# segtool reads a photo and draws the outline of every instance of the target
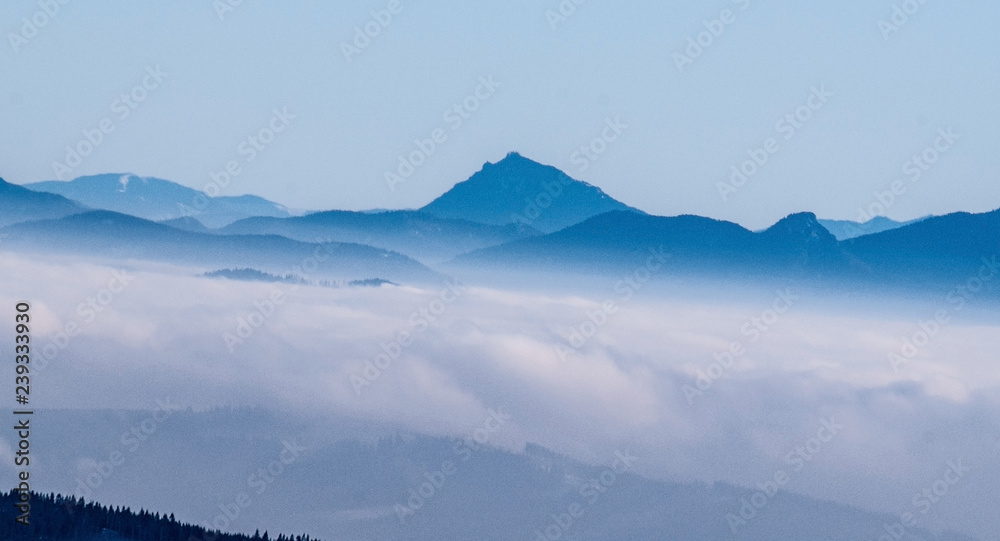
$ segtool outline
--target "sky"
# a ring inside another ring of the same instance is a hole
[[[1000,207],[1000,155],[995,149],[1000,83],[1000,4],[986,0],[964,2],[873,0],[812,3],[735,0],[613,3],[575,0],[282,2],[241,1],[157,3],[10,0],[0,6],[0,177],[18,184],[91,174],[128,172],[168,179],[199,190],[216,181],[219,195],[255,194],[296,209],[418,208],[510,150],[557,167],[628,204],[658,215],[699,214],[763,228],[790,213],[807,210],[826,218],[857,219],[879,213],[899,220],[957,211],[983,212]],[[386,173],[399,173],[401,156],[416,157],[412,173],[399,182],[387,182]],[[752,171],[732,184],[734,167]],[[86,153],[77,163],[66,147]]]

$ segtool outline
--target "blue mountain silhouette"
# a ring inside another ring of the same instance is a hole
[[[885,280],[910,281],[952,281],[956,286],[978,274],[982,267],[1000,258],[1000,209],[991,212],[976,214],[961,212],[930,218],[899,228],[875,234],[850,239],[842,243],[843,247],[865,262],[875,274]],[[986,286],[995,288],[1000,285],[1000,275],[987,282]]]
[[[761,277],[937,290],[963,282],[1000,254],[1000,210],[981,214],[956,213],[903,224],[879,217],[864,224],[819,220],[811,213],[792,214],[764,231],[753,232],[735,223],[688,215],[670,217],[650,216],[611,198],[594,186],[571,179],[560,171],[512,153],[498,163],[491,163],[420,210],[372,212],[328,211],[290,218],[282,207],[253,196],[207,199],[206,212],[195,217],[170,215],[179,213],[179,202],[204,194],[168,181],[123,175],[100,175],[67,182],[33,184],[78,197],[80,202],[0,182],[0,231],[8,247],[25,250],[54,250],[114,257],[138,257],[145,250],[162,260],[213,266],[248,267],[281,274],[315,242],[344,247],[336,279],[376,277],[398,281],[437,275],[410,257],[434,264],[450,260],[448,266],[489,271],[543,271],[601,275],[632,270],[645,262],[654,248],[669,254],[669,263],[661,272],[665,275],[694,275],[706,279],[746,280]],[[85,212],[85,205],[114,207],[145,218],[167,216],[162,224],[111,212]],[[13,225],[33,217],[53,220]],[[220,229],[208,229],[228,220],[242,218]],[[1000,280],[988,284],[987,290],[994,293]],[[835,236],[824,224],[840,232]]]
[[[0,227],[24,221],[51,218],[59,218],[87,210],[83,205],[56,194],[36,192],[17,185],[11,184],[0,178]]]
[[[660,217],[625,211],[615,211],[600,215],[555,233],[479,250],[458,257],[453,261],[460,266],[484,266],[514,270],[530,270],[619,272],[630,270],[645,263],[651,249],[662,249],[671,255],[666,274],[697,273],[702,276],[733,277],[780,271],[800,274],[824,274],[847,271],[852,263],[850,256],[843,251],[834,237],[820,225],[812,213],[802,213],[789,216],[765,231],[754,233],[734,223],[691,215]]]
[[[571,178],[557,168],[540,164],[515,153],[509,153],[501,162],[485,164],[481,170],[419,210],[444,218],[461,219],[496,225],[520,223],[546,233],[553,232],[606,212],[617,210],[629,210],[641,212],[610,197],[597,187]]]
[[[894,229],[917,222],[926,218],[921,218],[904,222],[898,222],[883,216],[876,216],[865,222],[859,222],[847,220],[838,220],[820,219],[819,222],[839,240],[844,240]]]
[[[63,218],[20,223],[1,229],[7,248],[28,252],[77,254],[118,259],[135,259],[185,264],[213,269],[250,267],[266,272],[281,275],[292,273],[301,275],[309,259],[318,265],[312,277],[327,279],[362,279],[377,277],[400,282],[415,282],[436,281],[440,276],[428,268],[404,255],[363,245],[347,243],[306,243],[275,235],[218,235],[191,232],[127,215],[108,211],[91,211]]]
[[[400,252],[426,261],[445,261],[461,253],[538,234],[535,230],[510,224],[505,226],[491,225],[465,220],[440,218],[425,212],[400,210],[380,212],[329,211],[288,218],[258,217],[243,219],[216,231],[222,234],[276,234],[299,240],[312,242],[319,238],[340,242],[354,242]]]
[[[790,215],[764,231],[754,233],[734,223],[695,216],[660,217],[620,211],[606,213],[560,231],[461,254],[451,262],[456,268],[606,274],[629,272],[644,264],[652,249],[663,247],[671,259],[661,274],[737,281],[758,279],[798,279],[826,285],[844,285],[912,290],[936,293],[958,286],[981,271],[990,273],[991,265],[1000,255],[1000,210],[980,214],[958,213],[926,219],[885,232],[839,241],[810,212]],[[986,284],[986,294],[1000,293],[1000,276]]]
[[[289,211],[285,207],[253,195],[208,197],[204,193],[167,180],[126,174],[102,174],[91,176],[83,176],[70,181],[48,181],[26,184],[26,188],[41,192],[56,193],[92,208],[115,211],[155,221],[160,221],[192,215],[208,227],[219,227],[240,219],[253,216],[289,216]]]

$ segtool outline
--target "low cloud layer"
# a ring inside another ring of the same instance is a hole
[[[36,373],[32,393],[35,408],[150,408],[162,396],[181,406],[248,405],[361,420],[433,435],[469,436],[494,409],[510,415],[510,424],[491,441],[515,451],[532,442],[590,463],[600,463],[624,445],[645,457],[637,472],[662,479],[722,480],[750,486],[770,480],[777,469],[790,471],[789,490],[883,511],[916,513],[921,526],[953,528],[979,535],[1000,529],[993,509],[1000,496],[1000,469],[994,461],[1000,440],[1000,372],[995,368],[1000,324],[967,308],[944,322],[930,323],[946,303],[899,304],[872,313],[873,300],[857,310],[802,292],[784,291],[726,301],[668,298],[644,292],[623,300],[610,288],[580,296],[514,292],[451,283],[428,289],[401,287],[331,289],[196,278],[176,268],[111,267],[95,263],[31,260],[5,253],[0,258],[0,307],[27,299],[32,305]],[[925,515],[915,506],[914,495],[940,478],[950,460],[961,460],[971,471]],[[888,353],[904,351],[907,339],[915,346],[894,365]],[[0,328],[0,340],[9,343],[11,328]]]

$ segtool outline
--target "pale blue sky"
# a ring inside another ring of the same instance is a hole
[[[514,150],[596,185],[622,201],[656,214],[695,213],[762,227],[793,211],[810,210],[824,217],[853,219],[898,177],[912,155],[935,143],[938,129],[952,127],[961,137],[885,211],[897,220],[958,210],[985,211],[1000,207],[1000,154],[997,150],[1000,85],[1000,4],[991,0],[956,2],[928,0],[886,41],[877,23],[892,16],[893,0],[846,0],[839,2],[690,1],[613,3],[587,0],[553,30],[545,12],[558,9],[559,0],[409,2],[362,52],[346,62],[340,47],[389,0],[325,3],[244,1],[220,21],[211,1],[156,3],[71,1],[25,42],[11,43],[24,25],[22,17],[43,19],[36,0],[9,0],[0,6],[0,175],[16,184],[56,178],[52,165],[106,117],[115,128],[67,177],[105,172],[127,172],[165,178],[200,189],[231,160],[240,162],[241,172],[221,194],[254,193],[295,208],[392,208],[421,206],[480,168]],[[770,136],[778,139],[778,150],[742,188],[723,202],[716,185]],[[389,191],[384,174],[439,127],[448,137],[408,180]],[[679,72],[673,57],[725,8],[735,17],[692,64]],[[274,108],[285,108],[296,117],[252,162],[238,152],[239,143],[268,124]],[[787,142],[775,123],[806,101],[813,87],[823,85],[833,94]],[[112,102],[158,65],[167,76],[126,119],[112,111]],[[457,130],[443,112],[476,90],[478,78],[491,76],[501,85]],[[602,134],[606,119],[618,117],[628,126],[585,171],[572,156],[579,146]]]

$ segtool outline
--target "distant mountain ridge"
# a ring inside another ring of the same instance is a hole
[[[358,243],[400,252],[419,259],[436,262],[448,260],[461,253],[539,234],[534,229],[511,224],[500,226],[459,219],[440,218],[426,212],[406,210],[375,212],[334,211],[312,213],[299,217],[282,218],[258,217],[244,219],[214,231],[221,234],[276,234],[311,243],[322,238],[330,241]]]
[[[423,265],[401,254],[354,243],[307,243],[275,235],[221,235],[190,232],[132,216],[108,211],[91,211],[59,219],[24,222],[0,229],[4,248],[31,253],[64,253],[124,260],[133,259],[218,268],[253,268],[275,275],[296,274],[307,278],[353,280],[377,277],[398,282],[421,282],[436,281],[440,276]]]
[[[1000,252],[1000,209],[989,212],[977,214],[962,212],[928,218],[909,225],[875,234],[850,239],[842,243],[845,249],[858,256],[877,274],[885,278],[899,281],[922,280],[951,280],[956,287],[969,280],[979,279],[987,289],[1000,290],[1000,269],[996,268]]]
[[[200,233],[210,233],[214,231],[203,225],[200,221],[193,217],[189,216],[185,216],[183,217],[170,219],[159,221],[158,223],[186,231]]]
[[[820,225],[812,213],[802,213],[789,216],[762,232],[754,233],[735,223],[689,215],[663,217],[613,210],[557,232],[476,251],[457,257],[453,262],[459,266],[548,270],[552,271],[573,269],[621,272],[642,265],[650,249],[660,249],[670,254],[669,273],[698,273],[705,276],[717,276],[781,272],[826,274],[847,270],[852,259],[842,250],[834,237]]]
[[[957,213],[931,218],[880,233],[839,241],[810,212],[790,215],[764,231],[752,232],[734,223],[695,216],[658,217],[618,211],[606,213],[560,231],[459,255],[449,264],[459,269],[546,272],[556,277],[569,272],[608,275],[632,271],[646,264],[650,249],[669,254],[669,262],[657,273],[669,276],[690,276],[708,280],[795,280],[830,285],[845,285],[942,293],[978,276],[983,295],[1000,295],[1000,269],[996,268],[1000,252],[1000,210],[979,214]]]
[[[401,432],[374,439],[368,422],[353,429],[325,417],[317,425],[332,437],[316,440],[281,479],[283,491],[263,494],[252,512],[264,524],[295,524],[282,530],[306,530],[332,540],[366,540],[449,541],[453,540],[538,541],[557,515],[572,520],[571,528],[557,530],[559,540],[616,541],[873,541],[900,518],[789,492],[782,487],[767,499],[766,509],[755,509],[749,502],[758,486],[742,487],[723,482],[706,483],[657,480],[635,474],[630,463],[612,456],[598,458],[605,465],[589,465],[529,442],[519,452],[478,444],[474,441]],[[282,433],[303,423],[274,412],[245,409],[207,412],[174,412],[171,427],[161,435],[176,453],[140,453],[122,469],[143,482],[172,492],[179,503],[159,510],[200,517],[218,501],[210,495],[212,484],[245,478],[246,464],[281,446]],[[68,463],[86,451],[95,454],[107,447],[105,435],[149,416],[148,411],[115,412],[115,418],[87,410],[57,410],[49,414],[48,434],[40,447],[51,463]],[[418,496],[419,485],[429,479],[424,475],[437,469],[448,458],[457,471],[430,498]],[[899,541],[974,541],[969,537],[952,532],[932,533],[915,526],[899,537]],[[179,469],[191,466],[191,457],[199,457],[198,465],[210,472],[181,486],[171,483]],[[70,430],[81,436],[65,447],[45,443]],[[749,511],[757,514],[733,531],[731,519]],[[124,491],[113,484],[103,492],[110,499]],[[285,510],[265,503],[278,499],[286,504]],[[626,461],[631,454],[626,447],[620,454]],[[570,517],[566,509],[582,509]],[[164,537],[164,541],[191,539]],[[5,513],[16,511],[8,504]]]
[[[140,177],[129,173],[119,174],[115,173],[79,177],[70,181],[46,181],[27,184],[23,186],[34,191],[58,194],[95,209],[109,210],[154,221],[170,220],[186,216],[194,216],[202,223],[211,228],[220,227],[240,219],[255,216],[290,216],[288,208],[254,195],[208,197],[205,193],[167,180],[151,177]]]
[[[248,267],[279,273],[305,246],[328,245],[352,246],[338,279],[382,278],[403,283],[417,276],[437,276],[425,264],[488,272],[535,271],[605,274],[631,270],[644,261],[650,249],[663,249],[671,259],[663,274],[739,280],[760,277],[842,281],[913,287],[940,287],[969,277],[1000,253],[1000,210],[981,214],[956,213],[902,223],[879,217],[863,224],[818,219],[810,212],[791,214],[764,231],[752,232],[738,224],[691,215],[665,217],[649,215],[615,200],[594,186],[571,179],[560,171],[512,152],[499,162],[489,164],[420,210],[370,211],[324,211],[293,217],[281,206],[253,196],[206,198],[209,212],[195,216],[174,216],[154,225],[147,217],[130,223],[123,213],[96,214],[87,208],[91,203],[137,209],[135,214],[169,215],[181,199],[205,194],[164,180],[123,175],[99,175],[66,182],[31,184],[81,196],[84,203],[0,181],[0,231],[5,247],[23,250],[54,250],[112,257],[139,257],[160,250],[161,259],[214,266]],[[244,212],[264,212],[217,227]],[[987,284],[987,291],[1000,290],[999,280]]]
[[[847,220],[834,220],[820,219],[819,222],[822,225],[839,240],[844,240],[894,229],[920,221],[927,218],[920,218],[904,222],[895,221],[883,216],[877,216],[863,223]]]
[[[420,210],[442,218],[461,219],[496,225],[523,224],[546,233],[551,233],[606,212],[618,210],[640,211],[612,198],[595,186],[571,178],[555,167],[543,165],[512,152],[498,163],[487,163],[467,180],[459,183]]]
[[[59,195],[33,191],[18,185],[10,184],[0,177],[0,227],[30,220],[59,218],[86,211],[86,207]]]

